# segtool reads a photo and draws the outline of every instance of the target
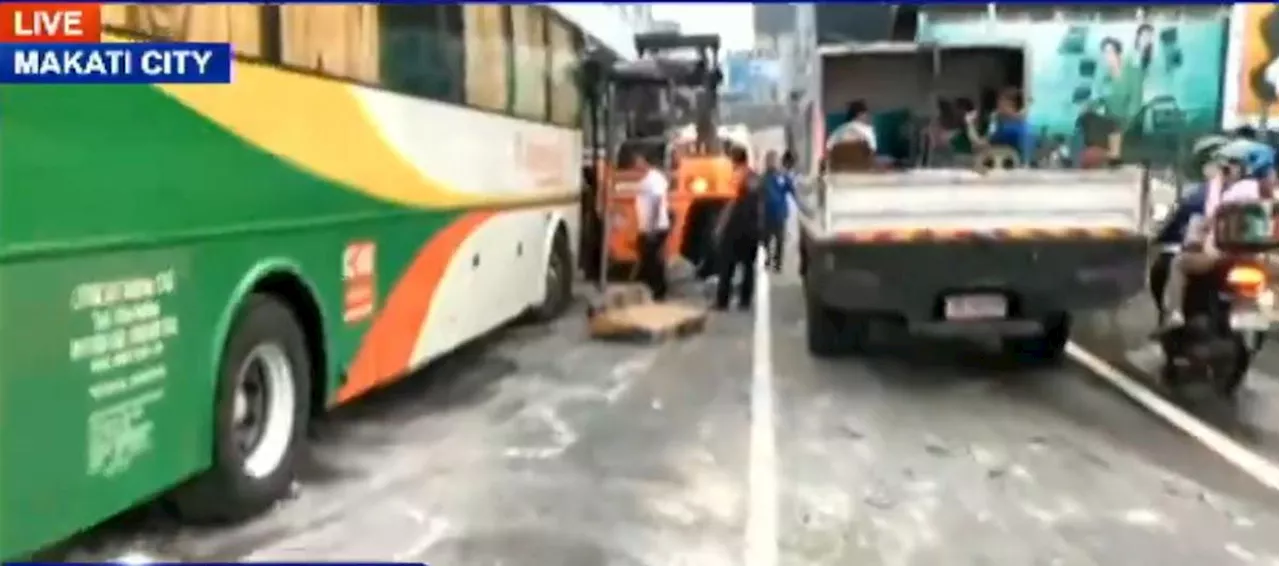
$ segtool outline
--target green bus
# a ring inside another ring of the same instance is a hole
[[[308,419],[391,381],[524,313],[553,318],[567,306],[575,262],[581,186],[581,97],[573,74],[588,42],[624,58],[634,55],[626,25],[603,4],[201,5],[104,5],[105,41],[226,41],[238,54],[231,85],[92,86],[0,86],[0,560],[29,556],[129,508],[163,495],[188,521],[232,522],[262,512],[290,489]]]

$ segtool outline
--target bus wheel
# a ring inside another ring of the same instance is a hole
[[[220,365],[214,412],[213,451],[211,468],[174,492],[171,499],[182,518],[196,522],[223,522],[241,520],[260,513],[290,493],[304,440],[306,420],[309,413],[311,371],[305,337],[291,309],[275,297],[255,293],[241,308],[233,325]]]
[[[553,240],[553,246],[548,261],[545,276],[545,294],[543,300],[534,309],[534,318],[539,321],[549,321],[561,316],[567,309],[572,299],[573,259],[567,238],[562,230],[558,230]]]

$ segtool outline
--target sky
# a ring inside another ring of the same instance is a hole
[[[727,50],[750,49],[754,43],[752,4],[745,3],[653,3],[652,14],[656,20],[672,20],[680,23],[683,33],[713,33],[720,34],[723,48]]]

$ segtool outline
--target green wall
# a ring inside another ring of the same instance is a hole
[[[950,44],[978,44],[997,41],[1024,44],[1029,52],[1028,93],[1033,100],[1027,112],[1034,131],[1074,138],[1077,119],[1085,111],[1107,112],[1103,105],[1111,91],[1113,72],[1107,65],[1102,48],[1103,41],[1112,37],[1123,46],[1123,73],[1131,73],[1140,90],[1139,103],[1148,104],[1160,97],[1170,97],[1183,112],[1183,126],[1176,129],[1184,138],[1217,128],[1222,106],[1222,84],[1227,26],[1222,18],[1203,18],[1180,22],[1150,22],[1152,29],[1150,55],[1144,65],[1134,46],[1140,21],[1079,22],[1067,21],[1039,22],[1001,22],[988,20],[921,22],[918,40]],[[1172,132],[1159,109],[1173,107],[1161,102],[1140,113],[1131,105],[1114,117],[1130,126],[1124,142],[1127,156],[1147,142],[1154,142],[1155,133]]]

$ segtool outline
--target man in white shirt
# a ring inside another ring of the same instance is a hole
[[[635,199],[635,211],[638,224],[639,240],[639,274],[642,280],[651,291],[654,299],[660,301],[664,299],[667,293],[667,288],[665,248],[671,222],[668,198],[669,182],[664,174],[654,167],[640,151],[634,156],[633,167],[643,173]]]
[[[847,122],[836,129],[829,138],[827,144],[828,150],[837,143],[847,142],[860,140],[865,142],[872,153],[876,153],[878,145],[874,128],[871,121],[872,117],[867,105],[864,101],[858,100],[849,105]]]

